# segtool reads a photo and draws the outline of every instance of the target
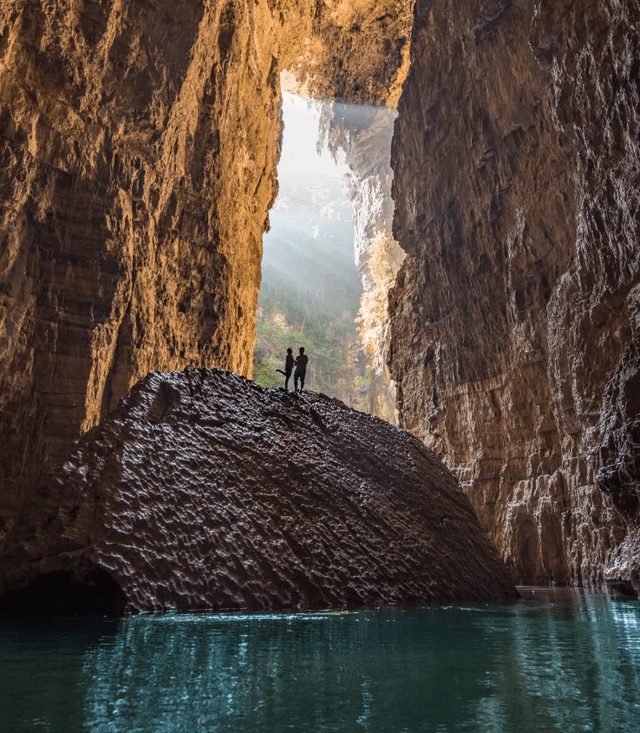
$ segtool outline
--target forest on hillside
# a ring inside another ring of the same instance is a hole
[[[340,399],[354,408],[363,409],[366,402],[367,371],[355,320],[359,310],[362,287],[353,259],[353,238],[350,207],[346,204],[341,207],[335,204],[335,185],[318,180],[297,189],[295,199],[290,198],[271,212],[271,232],[265,240],[261,287],[256,320],[257,338],[254,353],[254,380],[263,386],[284,386],[284,377],[275,370],[284,368],[286,349],[292,348],[295,356],[302,345],[309,358],[305,387]],[[310,197],[319,199],[321,213],[309,217]],[[293,378],[288,386],[293,389]]]
[[[287,348],[292,348],[295,356],[302,345],[309,358],[305,388],[335,397],[357,409],[364,409],[367,378],[363,355],[356,332],[353,310],[345,309],[339,314],[328,314],[319,303],[282,280],[272,280],[261,292],[257,316],[257,337],[254,355],[254,380],[263,386],[284,386],[284,377],[275,370],[283,368]],[[293,389],[293,378],[288,386]]]

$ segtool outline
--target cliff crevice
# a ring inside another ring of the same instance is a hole
[[[28,496],[42,476],[59,465],[75,440],[109,413],[136,380],[152,369],[169,370],[194,365],[219,366],[250,376],[262,252],[261,240],[277,190],[276,170],[280,149],[280,71],[290,68],[312,94],[356,90],[359,99],[385,103],[407,60],[412,3],[388,3],[390,12],[369,23],[372,2],[346,3],[230,0],[226,3],[158,0],[152,3],[18,0],[2,3],[0,21],[0,433],[5,448],[0,465],[2,512],[11,514]]]

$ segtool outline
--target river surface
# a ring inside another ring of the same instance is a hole
[[[640,606],[639,601],[580,591],[524,588],[521,601],[505,604],[461,605],[292,614],[243,614],[143,615],[117,620],[82,618],[58,619],[0,618],[0,732],[5,733],[28,731],[112,733],[211,733],[350,732],[394,733],[474,731],[490,733],[540,731],[640,731]]]

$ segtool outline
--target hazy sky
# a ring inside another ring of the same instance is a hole
[[[284,133],[282,154],[278,168],[279,194],[270,215],[271,230],[263,235],[263,285],[267,286],[274,272],[300,289],[315,291],[320,281],[324,282],[330,274],[333,278],[350,277],[359,287],[359,279],[354,263],[352,207],[344,192],[342,179],[347,169],[344,159],[338,166],[326,149],[321,156],[316,153],[320,112],[317,104],[309,104],[308,100],[284,92],[283,99]]]
[[[310,175],[321,174],[341,178],[347,170],[346,164],[342,161],[340,165],[336,165],[328,150],[324,150],[321,156],[317,155],[316,148],[320,112],[317,105],[306,100],[288,93],[283,93],[283,111],[285,128],[282,154],[278,169],[279,176],[283,176],[290,172],[304,172]]]

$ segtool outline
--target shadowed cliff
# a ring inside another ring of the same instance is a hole
[[[139,382],[106,421],[85,435],[58,475],[47,482],[9,536],[0,561],[0,585],[3,609],[17,612],[90,610],[134,611],[168,609],[312,607],[515,597],[516,593],[507,570],[452,475],[428,448],[404,431],[374,417],[350,410],[342,403],[318,393],[299,395],[274,388],[266,390],[238,375],[226,371],[189,368],[185,372],[153,373]]]
[[[401,425],[439,452],[460,480],[479,517],[522,584],[599,584],[606,580],[640,589],[640,404],[637,397],[640,381],[640,169],[638,76],[640,69],[640,9],[637,2],[544,2],[418,0],[413,31],[411,71],[404,86],[393,145],[395,235],[407,255],[391,295],[391,372],[397,383]]]

